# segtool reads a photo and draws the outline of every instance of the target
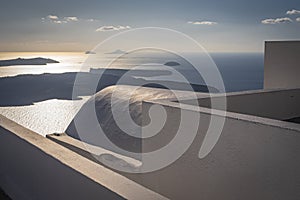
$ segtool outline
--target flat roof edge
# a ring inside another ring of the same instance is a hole
[[[18,137],[22,139],[31,144],[45,153],[67,166],[73,169],[81,174],[86,177],[103,186],[126,199],[140,199],[141,195],[145,200],[150,199],[167,199],[167,198],[125,177],[105,167],[95,163],[80,155],[54,142],[49,139],[38,134],[22,126],[0,114],[0,126],[14,134]],[[112,179],[117,181],[109,181]],[[103,175],[108,176],[103,178]]]

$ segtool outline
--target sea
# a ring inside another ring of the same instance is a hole
[[[54,133],[60,133],[64,132],[80,108],[89,98],[89,96],[83,96],[76,100],[60,98],[59,99],[51,97],[45,99],[33,98],[32,103],[19,103],[26,96],[25,92],[18,92],[14,93],[14,89],[9,88],[11,96],[9,100],[4,103],[0,100],[0,114],[1,114],[31,130],[36,132],[43,136]],[[7,80],[12,81],[16,80],[16,85],[19,89],[23,87],[26,81],[19,85],[17,81],[21,78],[27,78],[29,83],[34,78],[38,78],[43,83],[45,77],[67,73],[74,73],[86,71],[86,63],[91,55],[86,54],[83,52],[0,52],[0,60],[14,59],[19,58],[33,58],[37,57],[48,58],[59,61],[58,63],[43,65],[24,65],[0,67],[0,83],[7,83]],[[263,67],[264,57],[263,53],[209,53],[210,56],[217,67],[223,79],[226,92],[230,92],[250,90],[257,90],[263,88]],[[123,66],[133,66],[141,63],[145,63],[145,59],[149,62],[153,63],[170,61],[170,58],[160,57],[150,57],[144,56],[123,57],[122,61],[116,67],[122,69]],[[45,94],[52,92],[51,85],[45,89]],[[5,98],[3,95],[9,92],[0,90],[1,98]],[[98,60],[97,66],[101,66],[101,60]],[[112,56],[107,54],[107,60]],[[18,104],[14,103],[17,99]],[[34,76],[25,76],[27,75],[36,75]]]

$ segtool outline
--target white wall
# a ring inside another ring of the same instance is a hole
[[[1,160],[0,171],[0,185],[11,198],[15,200],[49,199],[97,199],[101,198],[110,199],[124,199],[119,195],[79,173],[75,170],[67,166],[50,156],[44,153],[37,148],[8,131],[0,127],[0,156]]]
[[[265,41],[265,53],[264,76],[264,89],[288,88],[295,88],[300,87],[300,77],[299,79],[300,71],[300,41]]]
[[[291,89],[287,90],[270,90],[248,91],[244,92],[230,93],[226,94],[226,101],[227,105],[226,110],[229,112],[233,112],[240,113],[257,116],[269,118],[273,119],[284,120],[300,117],[300,89]],[[198,101],[199,106],[211,108],[211,98],[200,98]],[[217,102],[222,100],[222,94],[221,97],[211,97]],[[185,103],[193,105],[193,101],[187,100],[186,99]],[[214,109],[222,109],[221,107]]]
[[[116,173],[81,156],[74,152],[15,123],[0,115],[0,187],[14,200],[62,200],[103,199],[107,200],[114,199],[149,199],[165,199],[164,197]]]
[[[256,116],[251,122],[251,117],[237,114],[227,117],[222,134],[217,144],[208,156],[202,159],[198,158],[199,150],[206,132],[210,117],[209,113],[201,112],[200,126],[196,138],[190,147],[181,158],[169,166],[157,171],[144,174],[124,174],[124,175],[141,184],[171,199],[218,199],[227,200],[242,199],[246,200],[261,199],[269,200],[282,199],[300,199],[300,162],[299,158],[300,152],[300,129],[283,128],[290,123],[264,119],[260,121]],[[173,125],[179,122],[180,109],[171,106],[163,105],[170,117],[165,126],[156,139],[152,137],[152,147],[151,142],[143,144],[143,149],[147,150],[158,147],[172,139],[172,135],[177,127]],[[143,111],[147,111],[149,107],[149,103],[144,103]],[[282,126],[276,125],[281,123]],[[192,110],[188,112],[196,112]]]

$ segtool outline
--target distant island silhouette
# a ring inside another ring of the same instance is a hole
[[[175,61],[170,61],[168,62],[167,62],[163,65],[168,66],[178,66],[181,64]]]
[[[118,84],[119,80],[127,73],[126,80],[125,78],[121,84],[135,86],[143,86],[147,88],[174,89],[172,90],[186,90],[188,87],[187,83],[183,83],[175,81],[168,81],[158,80],[154,82],[150,80],[150,82],[143,78],[137,78],[144,75],[147,77],[154,77],[160,75],[166,75],[171,72],[163,71],[148,70],[144,72],[141,70],[131,70],[129,74],[127,69],[105,69],[102,73],[99,81],[99,72],[69,72],[58,74],[51,74],[47,73],[34,75],[30,74],[19,75],[11,77],[0,77],[0,91],[1,95],[0,102],[0,106],[4,107],[11,106],[19,106],[32,105],[35,103],[51,99],[72,100],[81,99],[81,96],[88,96],[93,95],[104,88]],[[198,84],[190,84],[190,87],[197,92],[218,92],[217,89],[210,86]],[[88,81],[84,82],[80,85],[81,89],[80,94],[78,92],[77,96],[73,96],[73,88],[77,76],[79,76],[83,79]],[[99,84],[96,87],[96,92],[89,84],[94,82]],[[169,88],[163,87],[165,85],[172,86]],[[15,98],[17,93],[19,98]]]
[[[0,60],[0,67],[5,66],[22,65],[45,65],[49,63],[58,63],[60,62],[55,60],[44,58],[39,57],[37,58],[28,58],[30,59],[21,58],[6,60]]]
[[[85,54],[96,54],[96,52],[90,51],[86,51]]]
[[[124,54],[128,52],[118,49],[116,50],[115,51],[106,53],[107,54]]]

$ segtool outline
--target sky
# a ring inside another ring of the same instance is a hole
[[[172,29],[183,33],[198,41],[208,52],[263,52],[265,40],[300,40],[300,0],[283,0],[279,1],[269,0],[225,0],[221,1],[211,0],[95,0],[88,1],[80,0],[0,0],[0,51],[86,51],[92,49],[103,40],[117,33],[130,29],[146,27],[160,27]]]

